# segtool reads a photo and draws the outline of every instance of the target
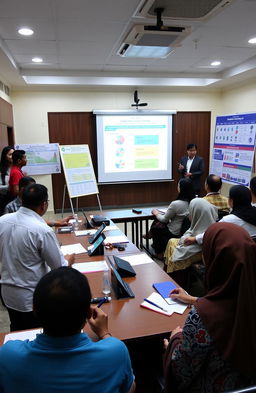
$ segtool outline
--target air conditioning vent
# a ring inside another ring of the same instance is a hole
[[[6,95],[10,96],[10,90],[8,86],[6,85],[1,81],[0,82],[0,90],[6,94]]]
[[[154,25],[151,26],[135,25],[125,39],[123,44],[130,44],[140,46],[164,46],[162,47],[171,46],[179,46],[180,42],[192,31],[189,27],[171,26],[163,26],[160,30]]]
[[[162,16],[165,20],[171,19],[180,20],[186,20],[197,21],[204,20],[208,18],[214,14],[221,11],[225,7],[235,0],[149,0],[145,1],[134,16],[138,16],[146,18],[155,18],[155,8],[163,8],[164,10]]]

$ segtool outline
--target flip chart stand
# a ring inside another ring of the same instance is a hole
[[[64,184],[63,194],[62,205],[62,209],[61,211],[62,217],[63,219],[64,211],[64,207],[66,194],[67,186],[68,185]],[[73,216],[75,214],[74,207],[73,208],[72,198],[69,197],[70,204]],[[100,195],[96,194],[97,195],[97,199],[100,211],[102,212],[102,208],[99,196]],[[76,207],[75,209],[77,213],[78,211],[78,197],[76,197]]]

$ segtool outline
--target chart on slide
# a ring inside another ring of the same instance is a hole
[[[15,145],[15,149],[19,150],[23,150],[26,152],[27,162],[27,166],[23,167],[23,171],[29,175],[33,175],[52,174],[61,172],[60,158],[59,151],[59,144],[55,143],[49,144],[19,144]]]
[[[252,113],[248,114],[240,114],[225,116],[218,116],[216,119],[216,124],[211,165],[211,173],[218,175],[226,182],[233,184],[239,184],[248,186],[250,181],[253,165],[255,149],[256,121],[256,113]]]
[[[90,153],[88,145],[65,145],[60,147],[60,152],[67,186],[70,198],[93,194],[97,194],[98,190]]]
[[[129,118],[122,116],[118,116],[110,118],[106,118],[104,125],[104,143],[105,151],[109,153],[105,155],[105,168],[106,172],[122,172],[133,171],[164,170],[167,166],[166,147],[167,135],[167,123],[166,116],[145,116],[140,118],[131,116]]]

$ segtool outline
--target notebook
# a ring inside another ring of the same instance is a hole
[[[170,292],[177,287],[172,281],[164,281],[166,282],[155,283],[153,284],[153,288],[161,295],[168,304],[173,304],[174,302],[174,300],[169,297]]]
[[[151,295],[144,299],[140,306],[155,312],[166,315],[166,316],[170,316],[174,313],[176,313],[183,314],[187,307],[187,304],[183,304],[181,303],[175,302],[171,304],[167,304],[160,294],[153,292]]]

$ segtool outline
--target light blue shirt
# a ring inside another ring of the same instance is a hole
[[[119,340],[113,337],[108,338],[95,342],[91,341],[86,334],[82,333],[68,337],[50,337],[44,334],[39,334],[34,341],[8,341],[0,350],[0,392],[11,393],[87,393],[126,393],[130,390],[134,380],[129,354],[125,345]]]
[[[7,307],[18,311],[25,312],[32,311],[32,302],[34,290],[38,282],[50,269],[54,269],[62,266],[66,266],[67,262],[64,258],[53,230],[45,223],[44,219],[31,209],[21,207],[17,212],[8,214],[0,217],[0,261],[2,264],[1,281],[2,285],[2,296]]]

